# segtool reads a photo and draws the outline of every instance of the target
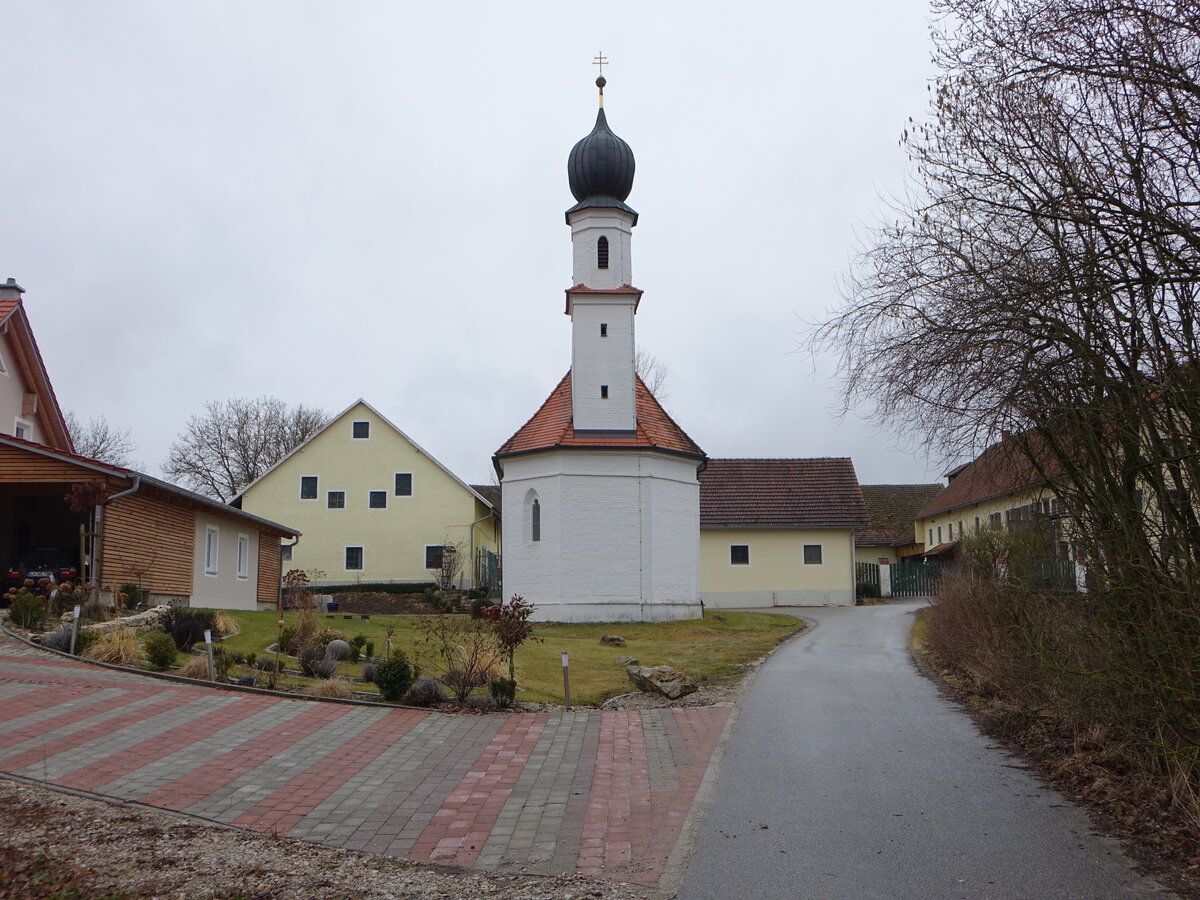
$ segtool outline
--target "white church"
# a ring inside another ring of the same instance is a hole
[[[706,455],[663,409],[635,372],[634,326],[642,291],[632,286],[631,236],[639,214],[625,203],[633,184],[635,165],[630,146],[608,128],[603,103],[604,77],[599,77],[600,106],[593,131],[574,146],[568,160],[569,187],[577,202],[565,214],[572,233],[573,283],[566,291],[566,313],[572,321],[572,367],[534,415],[497,450],[493,461],[501,480],[503,510],[503,587],[505,596],[520,595],[535,605],[536,620],[572,622],[665,621],[700,617],[699,473]]]

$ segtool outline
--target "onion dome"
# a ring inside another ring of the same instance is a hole
[[[567,214],[587,208],[617,208],[633,214],[635,225],[638,213],[624,203],[632,189],[635,170],[635,160],[630,146],[609,128],[603,106],[603,88],[606,80],[601,77],[596,82],[601,91],[601,104],[592,132],[575,144],[570,153],[567,166],[571,192],[578,202]]]

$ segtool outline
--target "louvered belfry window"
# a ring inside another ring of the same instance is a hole
[[[597,264],[599,269],[607,269],[609,265],[609,248],[607,236],[602,236],[598,239],[597,246]]]

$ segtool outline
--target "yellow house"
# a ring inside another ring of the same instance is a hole
[[[868,525],[867,512],[851,459],[710,459],[700,476],[700,580],[702,600],[708,608],[852,605],[855,601],[855,531]]]
[[[499,549],[499,517],[493,505],[361,398],[243,491],[232,503],[253,515],[296,522],[303,539],[282,548],[284,569],[304,569],[316,584],[423,582],[437,581],[447,553],[453,553],[454,585],[468,588],[478,581],[481,568],[492,571]]]
[[[1048,526],[1055,535],[1056,549],[1060,557],[1066,558],[1070,555],[1061,524],[1064,518],[1051,485],[1038,475],[1027,457],[1013,443],[1002,441],[991,446],[973,461],[959,466],[947,473],[948,484],[917,513],[914,523],[915,540],[922,544],[922,556],[953,558],[958,541],[968,534],[990,525],[1014,528],[1025,523],[1038,522]]]

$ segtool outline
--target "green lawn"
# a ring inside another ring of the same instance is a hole
[[[654,624],[538,625],[534,633],[544,642],[527,644],[517,652],[518,700],[538,702],[562,702],[562,651],[569,651],[573,703],[597,704],[610,697],[633,690],[623,666],[614,662],[617,657],[637,657],[642,665],[671,665],[698,680],[732,674],[741,665],[761,656],[804,623],[791,616],[723,611],[706,613],[703,620]],[[413,616],[371,616],[369,621],[335,614],[320,616],[321,626],[341,630],[349,639],[359,634],[374,642],[376,657],[386,654],[386,626],[394,623],[393,648],[404,650],[411,658],[416,635]],[[231,612],[242,631],[222,643],[229,651],[262,653],[278,637],[278,612]],[[599,640],[602,634],[618,634],[628,642],[622,648],[603,645]],[[339,673],[357,677],[361,666],[341,664]],[[295,614],[285,612],[284,618],[291,626]]]

